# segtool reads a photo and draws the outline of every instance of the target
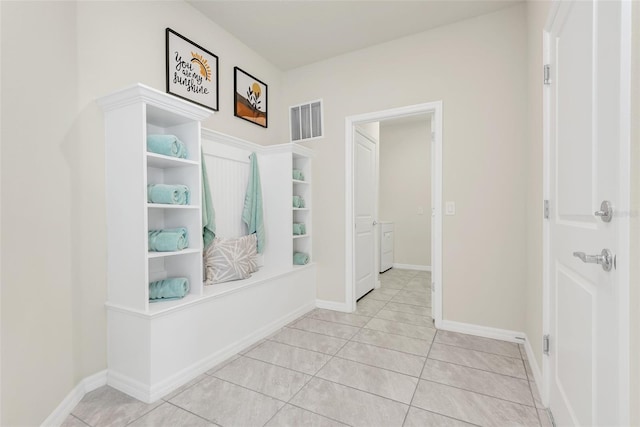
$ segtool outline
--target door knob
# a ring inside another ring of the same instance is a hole
[[[603,249],[600,255],[588,255],[583,252],[574,252],[573,256],[577,257],[585,263],[593,263],[602,265],[603,271],[611,271],[614,265],[614,257],[612,253],[609,249]]]
[[[607,223],[611,221],[613,214],[613,209],[611,203],[606,200],[601,203],[601,205],[600,210],[595,212],[594,211],[594,215],[600,217],[603,222],[607,222]]]

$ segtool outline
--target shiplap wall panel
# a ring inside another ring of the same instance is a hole
[[[216,229],[216,235],[220,237],[239,237],[247,234],[246,227],[242,221],[242,213],[249,172],[249,164],[248,155],[243,159],[225,157],[209,154],[205,152],[204,155],[213,205],[215,211]]]

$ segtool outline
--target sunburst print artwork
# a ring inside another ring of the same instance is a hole
[[[208,64],[208,61],[201,55],[195,52],[191,52],[192,57],[191,62],[197,64],[199,67],[201,77],[202,75],[207,81],[211,81],[211,68]]]
[[[218,57],[212,53],[167,27],[166,32],[166,71],[167,93],[171,94],[212,110],[218,111]]]
[[[266,128],[267,126],[267,85],[253,76],[239,68],[235,66],[234,70],[235,92],[235,97],[234,112],[236,116]]]

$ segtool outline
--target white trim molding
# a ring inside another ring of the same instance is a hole
[[[431,266],[421,265],[408,264],[394,263],[392,268],[420,271],[426,271],[430,272],[432,271],[432,267]]]
[[[86,394],[98,388],[107,384],[107,370],[104,370],[85,378],[78,383],[56,408],[45,420],[41,425],[43,427],[57,427],[62,425],[75,407],[82,399]]]
[[[316,299],[316,307],[318,308],[337,311],[348,313],[351,312],[350,307],[344,302],[338,302],[323,300]]]
[[[432,206],[433,210],[432,233],[432,252],[433,316],[436,327],[440,327],[442,320],[442,180],[443,173],[442,161],[443,101],[425,103],[346,117],[345,122],[345,304],[350,313],[356,309],[354,266],[354,225],[353,221],[354,203],[354,127],[360,124],[383,121],[389,119],[425,114],[432,114],[432,157],[431,162],[432,178]]]
[[[443,320],[439,329],[447,331],[462,333],[482,337],[512,342],[522,344],[526,341],[526,334],[522,332],[496,328],[448,320]]]

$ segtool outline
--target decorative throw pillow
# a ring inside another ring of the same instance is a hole
[[[256,248],[257,242],[256,235],[252,234],[238,238],[222,238],[216,237],[212,243],[204,252],[205,281],[204,284],[208,285],[249,278],[253,272],[257,271],[257,253]]]
[[[257,234],[254,233],[249,235],[241,237],[242,244],[246,246],[247,251],[250,253],[249,260],[249,264],[250,272],[253,273],[259,270],[257,259]]]

